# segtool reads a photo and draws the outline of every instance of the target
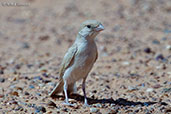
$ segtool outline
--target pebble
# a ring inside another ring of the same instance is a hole
[[[165,61],[166,61],[165,57],[161,54],[158,54],[155,59],[158,61],[160,60]]]
[[[4,71],[0,69],[0,74],[4,74]]]
[[[16,91],[12,92],[11,91],[10,95],[15,96],[19,96],[18,92]]]
[[[40,35],[39,40],[44,41],[49,40],[50,37],[47,35],[43,35],[45,36],[41,36]]]
[[[132,91],[137,90],[139,89],[137,87],[129,86],[128,85],[128,90]]]
[[[155,89],[151,88],[148,88],[147,87],[146,92],[151,92]]]
[[[30,95],[27,91],[23,94],[26,95]]]
[[[100,108],[103,106],[99,103],[97,104],[93,105]]]
[[[32,85],[29,85],[30,90],[31,89],[32,89],[36,88]]]
[[[93,113],[97,113],[99,110],[100,109],[94,108],[90,108],[90,112]]]
[[[0,78],[0,83],[4,83],[5,82],[5,78]]]
[[[171,51],[171,45],[167,45],[166,48],[166,49]]]
[[[162,93],[164,93],[171,92],[171,88],[164,88],[162,91]]]
[[[108,53],[104,52],[100,55],[103,57],[109,56],[108,55]]]
[[[50,83],[52,81],[50,80],[43,80],[44,83]]]
[[[35,113],[44,112],[45,113],[46,112],[46,108],[42,106],[38,106],[40,107],[36,107],[35,110],[36,108]]]
[[[23,42],[21,45],[21,48],[27,49],[30,48],[29,44],[27,42]]]
[[[50,76],[46,73],[46,72],[41,75],[47,78]]]
[[[74,99],[69,99],[69,102],[74,103],[78,102]]]
[[[34,66],[33,64],[27,64],[27,67],[30,68]]]
[[[127,61],[123,62],[122,63],[123,66],[127,66],[131,64]]]
[[[53,101],[49,101],[47,104],[48,106],[57,107],[55,103]]]
[[[142,82],[141,87],[145,87],[145,83],[143,83]]]
[[[15,67],[15,69],[20,69],[22,65],[20,64],[16,64]]]
[[[144,49],[144,52],[147,53],[151,53],[151,51],[152,53],[151,48],[148,47]]]
[[[171,108],[166,108],[165,111],[165,113],[171,113]]]
[[[159,85],[161,84],[157,84],[153,86],[153,88],[157,89],[163,86]]]
[[[64,108],[63,110],[62,108],[62,111],[67,112],[70,110],[68,108]]]
[[[41,94],[40,93],[36,93],[36,95],[41,96]]]
[[[36,76],[32,78],[35,80],[43,80],[43,78],[39,76]]]
[[[18,102],[14,100],[11,100],[10,102],[9,100],[7,104],[9,105],[14,104],[18,104]]]
[[[157,40],[153,40],[152,43],[157,45],[161,43]]]
[[[17,111],[23,111],[24,110],[22,106],[19,106],[13,110]]]
[[[2,94],[0,94],[0,98],[3,98],[5,96]]]
[[[164,33],[168,34],[171,33],[171,30],[167,29],[166,30],[165,28]]]

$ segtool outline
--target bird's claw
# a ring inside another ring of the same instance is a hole
[[[86,107],[90,107],[92,106],[86,103],[85,102],[83,106]]]
[[[72,104],[68,102],[63,102],[65,103],[61,103],[64,105],[73,107],[77,106],[74,104]]]

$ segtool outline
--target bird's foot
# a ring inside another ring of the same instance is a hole
[[[86,107],[90,107],[92,106],[87,103],[83,103],[85,104],[82,106]]]
[[[68,102],[63,102],[62,104],[66,106],[68,106],[75,107],[76,105],[77,104],[72,104]]]

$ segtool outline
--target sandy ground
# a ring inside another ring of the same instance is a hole
[[[104,114],[122,114],[126,113],[131,114],[154,114],[171,113],[171,20],[171,0],[165,0],[91,0],[50,0],[16,0],[12,1],[0,0],[0,11],[0,112],[4,114],[23,113],[58,113],[87,114],[91,113]],[[76,107],[70,107],[62,105],[64,98],[63,96],[56,96],[54,99],[47,96],[58,81],[58,70],[63,57],[68,48],[74,42],[80,23],[88,19],[95,19],[101,21],[105,27],[105,31],[100,34],[96,40],[98,48],[99,57],[88,77],[86,84],[88,100],[91,107],[83,107],[83,94],[81,90],[81,82],[77,82],[78,91],[78,95],[74,95],[70,96],[70,100]]]

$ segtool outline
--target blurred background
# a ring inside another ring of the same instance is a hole
[[[99,34],[96,40],[98,48],[99,57],[87,81],[87,93],[90,98],[105,99],[113,98],[115,100],[122,98],[127,99],[130,101],[140,101],[143,103],[149,101],[153,101],[157,102],[162,101],[170,105],[171,63],[171,0],[165,0],[86,0],[32,0],[1,0],[0,3],[0,102],[1,100],[0,111],[5,112],[17,111],[26,112],[30,111],[34,112],[36,111],[40,112],[44,109],[34,108],[37,106],[44,106],[46,108],[46,112],[53,112],[57,109],[51,109],[47,108],[48,99],[43,99],[58,81],[58,70],[64,54],[74,41],[81,23],[88,19],[94,19],[100,21],[104,25],[105,29],[101,34]],[[100,108],[96,107],[98,112],[104,113],[103,112],[115,110],[125,113],[129,108],[133,113],[138,108],[137,106],[124,109],[125,107],[118,106],[119,108],[113,110],[113,105],[100,104]],[[169,111],[169,105],[164,106],[160,104],[157,104],[137,110],[143,113],[147,110],[151,113],[159,112],[160,113]],[[57,100],[54,102],[60,106],[59,111],[81,113],[92,111],[87,108],[80,107],[76,110],[71,108],[64,109],[60,104],[63,100]],[[28,107],[29,102],[31,104],[35,104],[35,107]],[[77,93],[82,94],[81,88],[79,89]],[[83,102],[72,101],[78,103],[78,104]],[[78,84],[78,88],[80,88],[80,84]],[[43,105],[41,103],[47,104]]]

